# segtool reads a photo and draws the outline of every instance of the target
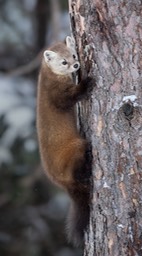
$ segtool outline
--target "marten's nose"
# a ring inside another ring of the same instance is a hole
[[[73,66],[76,70],[78,68],[78,64],[76,64]]]

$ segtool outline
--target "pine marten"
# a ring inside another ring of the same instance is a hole
[[[71,37],[66,37],[66,43],[58,43],[47,50],[44,51],[42,63],[39,76],[38,86],[37,109],[37,128],[41,158],[44,169],[50,179],[59,186],[66,190],[72,199],[71,210],[67,221],[68,237],[69,241],[73,241],[74,244],[78,245],[83,242],[84,232],[89,220],[89,200],[90,196],[89,179],[88,177],[89,171],[86,170],[86,154],[88,145],[86,140],[80,136],[77,128],[76,117],[76,111],[75,104],[86,94],[88,89],[92,87],[92,78],[87,78],[79,83],[81,84],[75,85],[72,81],[72,73],[77,71],[80,67],[75,50],[74,42]]]

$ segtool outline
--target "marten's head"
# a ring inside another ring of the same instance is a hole
[[[75,49],[75,45],[74,41],[71,37],[67,36],[66,39],[66,44],[64,43],[59,43],[44,51],[44,60],[45,62],[52,71],[54,73],[60,75],[65,75],[65,76],[77,71],[80,67]]]

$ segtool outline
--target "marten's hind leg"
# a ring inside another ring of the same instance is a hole
[[[56,175],[56,179],[57,183],[63,187],[64,187],[64,189],[68,191],[68,189],[71,185],[72,188],[72,184],[76,183],[76,180],[82,182],[83,180],[83,172],[82,168],[85,163],[85,156],[87,145],[86,140],[78,138],[78,139],[73,140],[68,142],[65,147],[63,147],[60,149],[56,159],[55,158]],[[81,169],[82,175],[80,172]]]

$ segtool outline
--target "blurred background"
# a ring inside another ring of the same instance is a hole
[[[66,242],[66,236],[64,231],[66,215],[68,211],[69,203],[69,197],[48,181],[41,167],[38,149],[36,126],[36,99],[37,81],[41,58],[41,53],[45,47],[47,47],[55,41],[64,40],[65,36],[70,34],[70,27],[67,0],[0,0],[0,256],[77,256],[82,255],[80,251],[74,248]]]

